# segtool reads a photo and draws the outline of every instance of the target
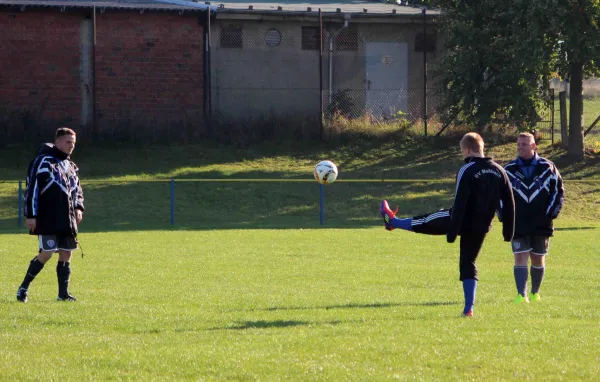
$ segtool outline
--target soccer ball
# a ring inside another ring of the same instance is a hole
[[[338,170],[336,165],[330,161],[326,160],[320,162],[315,166],[314,171],[314,176],[318,183],[323,184],[330,184],[334,182],[337,178],[338,174]]]

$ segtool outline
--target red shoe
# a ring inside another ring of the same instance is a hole
[[[471,310],[466,313],[463,313],[463,317],[473,317],[473,311]]]
[[[389,231],[393,230],[394,229],[391,224],[391,220],[395,218],[398,211],[398,207],[397,206],[395,212],[391,210],[387,201],[388,200],[383,200],[381,204],[380,210],[380,214],[381,214],[384,220],[385,229]]]

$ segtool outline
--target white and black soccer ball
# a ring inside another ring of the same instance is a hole
[[[319,162],[314,169],[314,176],[318,183],[323,184],[330,184],[334,182],[337,178],[338,174],[338,170],[336,165],[332,162],[328,160]]]

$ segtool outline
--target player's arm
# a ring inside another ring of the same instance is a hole
[[[557,168],[553,165],[552,174],[552,179],[549,186],[549,203],[546,210],[546,214],[549,218],[553,219],[557,218],[561,211],[564,201],[564,192],[563,181],[561,176]]]
[[[503,182],[501,192],[501,212],[503,227],[503,236],[505,241],[511,241],[514,235],[515,223],[515,207],[514,196],[512,190],[512,186],[507,174],[503,171],[500,172],[503,174]]]
[[[74,178],[75,182],[75,187],[73,187],[72,192],[73,207],[81,211],[85,211],[84,202],[84,196],[79,177],[79,172],[77,167],[75,167],[75,174]]]
[[[471,193],[471,184],[470,171],[468,175],[466,170],[457,178],[456,192],[452,209],[450,223],[447,235],[447,240],[449,243],[453,243],[458,235],[466,210],[467,202]]]
[[[78,169],[74,163],[71,164],[74,168],[74,175],[73,179],[74,183],[74,187],[72,189],[72,193],[71,197],[73,201],[73,207],[75,210],[76,220],[77,225],[82,221],[83,217],[83,213],[85,209],[84,204],[84,199],[83,192],[80,181],[79,177],[79,173]]]
[[[504,189],[501,194],[501,197],[498,208],[496,210],[496,214],[500,222],[503,222],[503,217],[502,212],[504,207],[503,200],[504,200],[503,195]],[[511,189],[511,195],[512,193],[512,184],[508,175],[506,171],[506,166],[502,169],[505,170],[500,172],[503,173],[503,182],[509,181],[508,182],[508,183]],[[513,203],[514,201],[514,194],[513,196]]]
[[[26,182],[26,188],[24,198],[24,214],[26,217],[26,226],[31,233],[35,233],[37,225],[36,218],[38,214],[40,196],[48,184],[50,176],[50,168],[49,164],[41,158],[37,158],[32,164],[29,170]]]
[[[42,192],[47,185],[50,175],[50,168],[49,163],[43,160],[43,158],[38,158],[32,165],[28,174],[26,182],[26,188],[24,197],[25,201],[24,215],[29,219],[33,219],[37,216],[39,205],[39,198]]]

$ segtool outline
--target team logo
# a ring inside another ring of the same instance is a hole
[[[520,244],[519,242],[513,242],[513,248],[517,250],[519,249],[521,245]]]
[[[53,240],[47,240],[47,244],[49,247],[53,247],[55,245],[55,241]]]

